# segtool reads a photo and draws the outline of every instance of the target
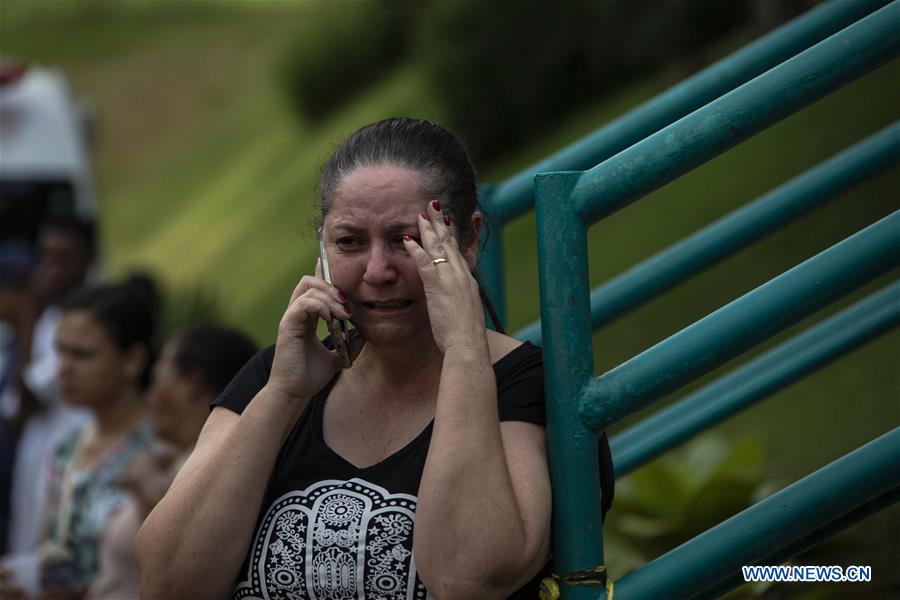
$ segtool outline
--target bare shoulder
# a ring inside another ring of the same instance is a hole
[[[492,330],[487,330],[487,336],[491,358],[491,362],[495,363],[520,346],[523,342],[507,335],[496,332]]]

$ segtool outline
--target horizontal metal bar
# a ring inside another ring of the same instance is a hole
[[[833,536],[871,516],[896,504],[900,499],[900,486],[899,486],[852,511],[790,545],[757,562],[758,565],[778,565],[799,555],[809,549],[814,547]],[[743,584],[744,580],[741,573],[737,573],[730,576],[692,598],[692,600],[702,600],[719,598],[727,592]]]
[[[623,476],[677,445],[704,431],[881,334],[900,324],[900,282],[894,282],[771,350],[614,437],[610,442],[617,477]]]
[[[831,0],[820,5],[717,62],[542,161],[532,165],[498,185],[486,206],[497,224],[511,220],[532,208],[534,199],[532,175],[541,172],[581,170],[588,169],[773,67],[885,5],[888,0]]]
[[[580,219],[586,224],[594,223],[705,162],[898,55],[900,49],[900,1],[895,1],[721,97],[589,170],[579,179],[571,200]]]
[[[714,586],[723,579],[739,571],[741,566],[757,564],[778,550],[793,544],[839,518],[900,486],[900,427],[885,434],[738,514],[624,577],[615,584],[615,596],[617,600],[653,598],[685,598]]]
[[[624,273],[593,289],[590,296],[592,328],[596,329],[658,295],[815,208],[870,177],[900,162],[900,122],[897,122],[860,142],[637,265]],[[540,320],[514,334],[521,340],[541,344]]]
[[[900,264],[900,210],[884,218],[748,293],[599,377],[593,378],[585,385],[580,408],[585,423],[597,430],[601,430],[646,406],[655,400],[710,371],[824,306]]]

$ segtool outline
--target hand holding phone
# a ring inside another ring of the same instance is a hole
[[[332,343],[341,360],[342,368],[348,368],[352,366],[352,359],[350,351],[350,347],[349,334],[346,327],[346,322],[339,319],[332,318],[327,324],[331,337]],[[333,285],[333,281],[325,248],[323,229],[318,230],[318,237],[322,274],[323,278],[329,285]]]

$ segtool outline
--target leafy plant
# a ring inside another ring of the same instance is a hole
[[[781,486],[763,480],[763,450],[760,442],[746,437],[731,443],[719,435],[705,434],[682,450],[667,454],[617,482],[615,502],[604,529],[605,554],[612,576],[618,578],[727,519]]]

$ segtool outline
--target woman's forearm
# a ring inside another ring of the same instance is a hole
[[[147,518],[138,535],[135,546],[141,569],[142,596],[152,598],[198,597],[198,591],[210,598],[221,598],[229,593],[250,546],[258,514],[273,466],[283,443],[306,403],[288,399],[263,388],[239,417],[227,416],[227,421],[202,434],[197,447],[176,478],[168,492]]]
[[[497,411],[496,381],[486,347],[484,351],[448,352],[445,356],[431,444],[419,491],[414,544],[418,569],[426,586],[438,597],[474,593],[479,597],[489,597],[506,589],[520,578],[534,544],[526,538],[526,529],[516,497],[504,451]]]

